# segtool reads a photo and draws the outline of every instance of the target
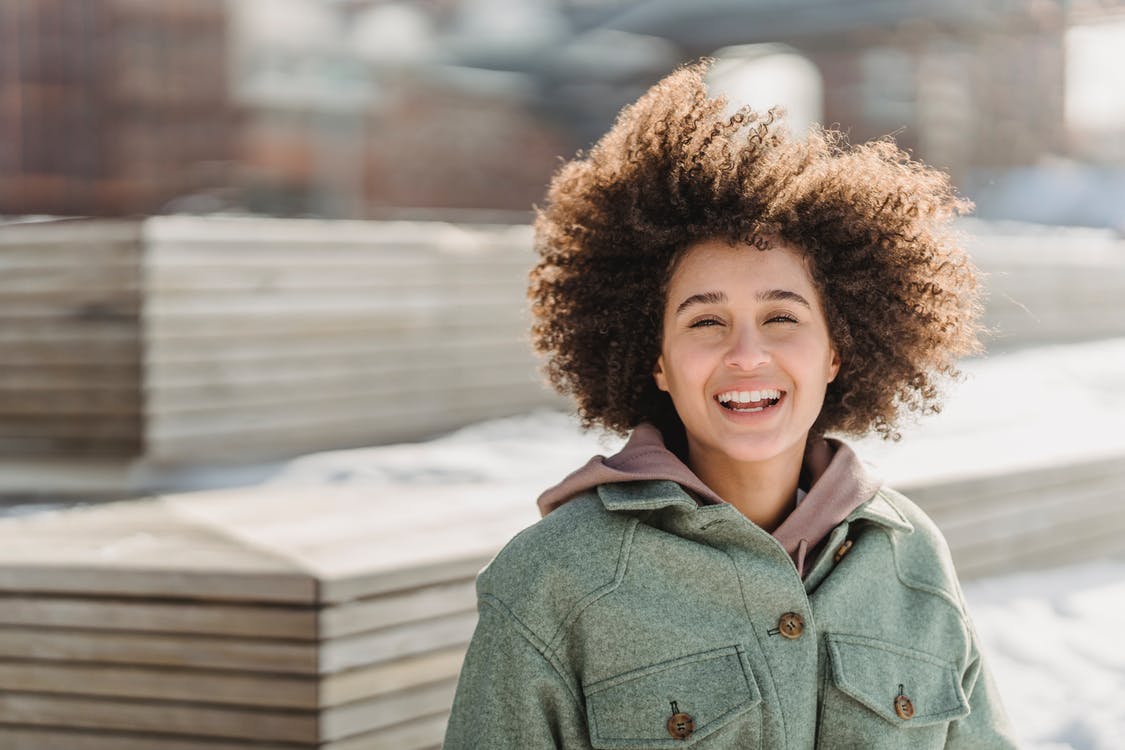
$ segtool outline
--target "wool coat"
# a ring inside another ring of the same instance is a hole
[[[830,531],[802,577],[782,544],[729,504],[700,504],[679,484],[669,480],[603,484],[585,491],[515,537],[477,578],[480,620],[465,659],[444,745],[447,750],[620,749],[678,748],[723,749],[994,749],[1017,747],[970,621],[945,541],[933,522],[911,500],[883,486]]]

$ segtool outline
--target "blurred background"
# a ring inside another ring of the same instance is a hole
[[[862,441],[859,452],[930,513],[947,537],[967,593],[1022,738],[1039,750],[1118,748],[1125,731],[1125,503],[1125,69],[1125,2],[1115,0],[203,0],[0,0],[0,693],[0,734],[20,748],[71,750],[77,731],[90,748],[215,746],[252,748],[272,739],[289,748],[436,748],[474,619],[473,575],[511,535],[537,518],[533,498],[595,452],[613,452],[621,438],[580,432],[564,401],[543,386],[529,348],[525,285],[533,259],[530,219],[555,168],[605,133],[619,109],[680,64],[714,56],[711,85],[735,101],[786,108],[794,131],[818,122],[846,131],[854,143],[890,134],[917,158],[943,169],[978,208],[960,227],[986,285],[987,355],[968,361],[943,414],[907,428],[901,442]]]
[[[607,128],[618,109],[678,64],[706,55],[720,58],[716,77],[735,99],[788,107],[795,127],[813,121],[836,125],[858,142],[891,133],[919,158],[949,171],[957,185],[977,202],[979,217],[1115,228],[1125,225],[1121,196],[1125,190],[1125,10],[1117,0],[992,0],[988,2],[818,2],[623,0],[241,0],[5,0],[0,9],[0,213],[102,216],[224,212],[339,218],[526,215],[562,156],[591,144]]]

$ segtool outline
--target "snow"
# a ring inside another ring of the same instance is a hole
[[[947,385],[949,397],[943,411],[903,431],[903,441],[891,444],[873,437],[853,443],[862,457],[879,465],[887,482],[902,486],[936,478],[953,479],[1038,467],[1058,461],[1080,461],[1125,454],[1125,432],[1119,428],[1125,420],[1125,338],[1044,346],[966,361],[962,366],[965,381]],[[1056,398],[1065,393],[1065,408],[1044,408],[1044,398]]]
[[[1032,750],[1117,750],[1125,744],[1125,642],[1120,635],[1125,632],[1125,561],[1106,560],[1062,568],[981,580],[964,585],[970,610],[1000,693],[1020,737]]]

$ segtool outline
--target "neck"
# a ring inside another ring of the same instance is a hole
[[[705,450],[692,445],[689,437],[689,466],[698,477],[720,497],[735,507],[751,521],[768,532],[774,531],[795,507],[796,493],[807,439],[787,451],[768,460],[759,462],[741,462],[713,450]]]

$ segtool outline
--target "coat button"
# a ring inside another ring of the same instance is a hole
[[[895,699],[894,706],[896,714],[903,720],[910,720],[914,715],[914,707],[911,700],[905,695],[899,694]]]
[[[667,723],[667,728],[669,733],[674,739],[681,740],[685,740],[689,738],[694,731],[694,723],[693,719],[689,714],[678,712],[670,717]]]
[[[792,612],[786,612],[780,618],[778,624],[778,628],[781,635],[788,639],[797,639],[802,635],[804,627],[804,622],[802,617],[798,613]]]
[[[849,552],[853,545],[853,540],[847,540],[835,551],[834,560],[837,564]]]

